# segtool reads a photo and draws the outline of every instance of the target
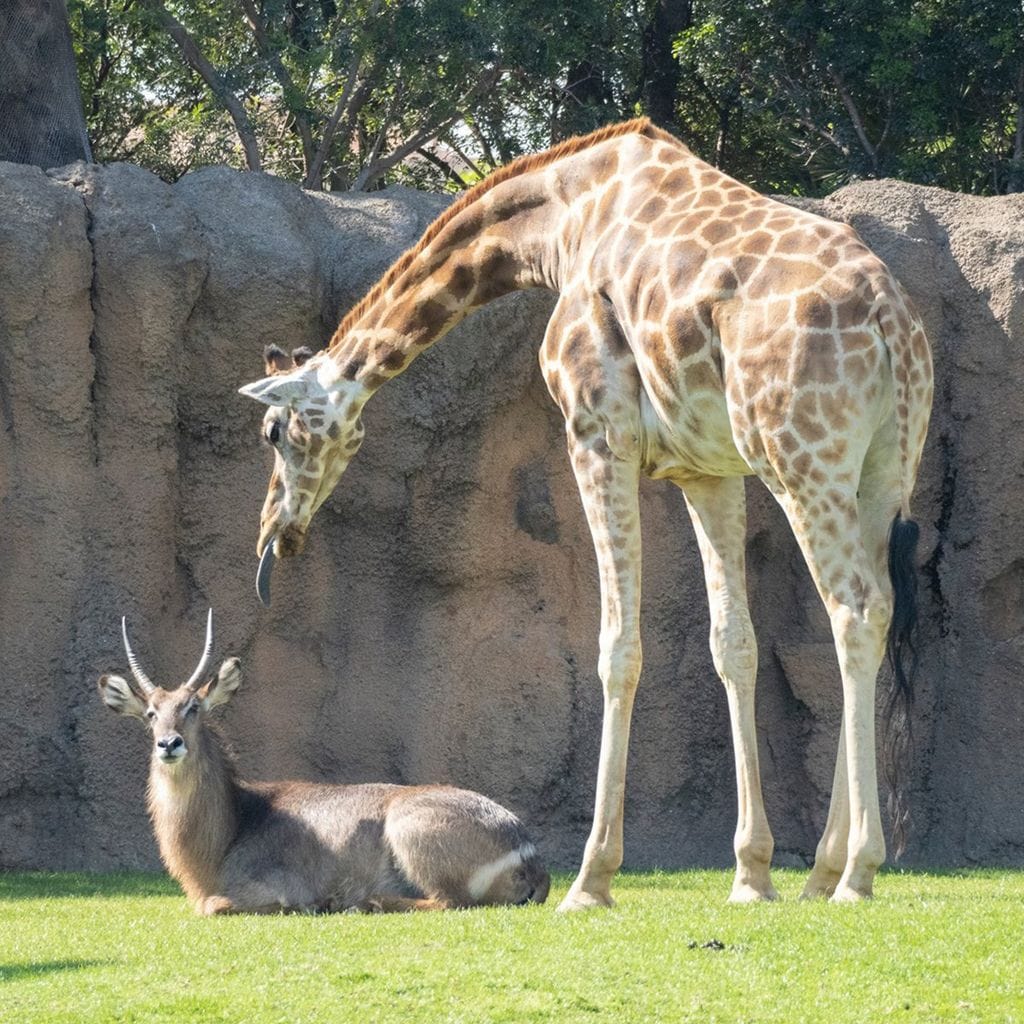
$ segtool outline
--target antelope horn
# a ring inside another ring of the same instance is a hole
[[[213,646],[213,628],[212,607],[208,612],[207,631],[204,651],[199,663],[192,676],[185,685],[190,690],[194,690],[202,683],[212,658]]]
[[[130,644],[127,631],[126,617],[122,616],[122,630],[124,645],[130,668],[135,679],[146,695],[152,694],[158,687],[151,681],[142,669],[134,653]]]

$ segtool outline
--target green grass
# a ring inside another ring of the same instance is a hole
[[[804,875],[776,871],[780,904],[727,906],[730,876],[722,871],[623,874],[615,887],[619,905],[611,911],[563,916],[553,912],[570,879],[561,875],[546,906],[416,915],[198,919],[175,887],[161,876],[0,874],[0,1022],[64,1022],[305,1024],[309,1022],[487,1022],[600,1022],[877,1024],[888,1021],[1024,1022],[1024,873],[984,870],[960,874],[886,873],[878,880],[874,902],[851,907],[796,901]]]

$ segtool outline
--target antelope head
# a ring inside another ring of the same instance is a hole
[[[126,619],[122,618],[122,632],[125,650],[132,679],[110,674],[102,675],[98,681],[98,689],[105,704],[118,713],[137,718],[148,724],[154,739],[153,760],[169,766],[178,765],[185,761],[191,749],[196,749],[203,719],[208,711],[228,701],[241,682],[239,658],[230,658],[223,662],[215,676],[209,674],[213,645],[212,608],[208,614],[205,646],[200,661],[188,681],[173,689],[167,689],[154,684],[142,668],[131,646],[128,636]]]

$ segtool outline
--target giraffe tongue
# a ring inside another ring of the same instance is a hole
[[[274,541],[273,537],[265,547],[259,563],[256,581],[256,588],[259,599],[264,606],[269,607],[271,602],[270,595],[270,580],[275,559],[274,550]]]

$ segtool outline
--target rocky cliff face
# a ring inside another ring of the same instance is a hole
[[[93,687],[101,671],[124,671],[118,616],[128,614],[137,649],[152,677],[177,684],[198,660],[206,606],[215,607],[220,655],[239,654],[248,680],[224,716],[245,774],[339,780],[452,781],[490,793],[522,814],[555,864],[576,864],[589,825],[599,734],[596,563],[564,449],[562,423],[540,379],[535,354],[553,301],[542,292],[512,296],[477,313],[373,400],[366,413],[367,443],[317,519],[304,556],[277,566],[274,607],[264,611],[253,594],[254,546],[270,456],[257,443],[261,409],[235,389],[260,374],[264,344],[321,346],[342,314],[443,207],[443,199],[399,190],[368,196],[315,196],[268,177],[211,168],[169,186],[132,166],[70,167],[50,172],[4,163],[0,180],[0,867],[103,868],[157,865],[142,802],[148,746],[143,731],[105,711]],[[922,310],[935,352],[938,399],[915,506],[924,534],[922,668],[915,722],[913,863],[1019,863],[1024,854],[1024,696],[1024,535],[1017,521],[1024,493],[1019,390],[1024,379],[1024,197],[979,200],[889,181],[849,187],[813,208],[852,223],[898,274]],[[667,484],[644,485],[645,667],[636,709],[627,804],[627,864],[728,864],[736,809],[727,709],[707,652],[707,613],[698,556],[680,495]],[[782,516],[760,484],[750,483],[749,590],[760,643],[759,712],[765,793],[782,863],[811,855],[828,806],[840,688],[826,619]]]

